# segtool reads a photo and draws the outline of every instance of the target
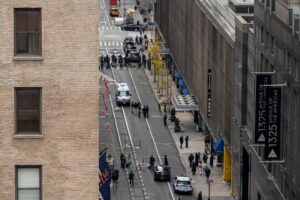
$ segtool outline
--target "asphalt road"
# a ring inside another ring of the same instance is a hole
[[[108,147],[108,154],[110,154],[115,158],[114,167],[120,170],[119,183],[118,188],[115,189],[111,188],[111,200],[138,199],[173,200],[178,199],[178,196],[173,193],[172,182],[157,182],[153,180],[153,173],[148,169],[141,169],[138,164],[143,162],[148,163],[150,155],[154,156],[157,163],[163,162],[163,158],[165,154],[168,156],[169,165],[171,166],[172,177],[186,173],[182,165],[175,145],[168,130],[163,124],[163,120],[162,115],[158,109],[158,105],[143,69],[131,68],[122,70],[118,69],[104,69],[102,72],[113,78],[118,82],[126,82],[130,89],[132,95],[131,100],[135,102],[139,101],[144,105],[148,105],[150,109],[149,118],[145,119],[141,113],[141,118],[139,118],[136,110],[133,114],[130,107],[117,107],[115,101],[115,96],[116,88],[114,83],[109,84],[110,95],[102,81],[99,82],[100,86],[99,96],[100,102],[100,135],[99,139],[101,149]],[[133,36],[138,33],[122,31],[112,24],[112,18],[107,14],[108,1],[100,0],[100,23],[99,27],[100,33],[100,53],[104,55],[114,53],[121,54],[123,53],[120,45],[124,37],[129,35]],[[125,153],[127,160],[129,154],[132,165],[129,169],[122,169],[120,166],[120,160],[119,158],[121,153]],[[135,187],[129,187],[128,174],[131,169],[135,175]],[[134,5],[135,0],[126,0],[125,5]],[[184,195],[180,199],[195,199],[195,197],[188,195]],[[107,107],[107,112],[104,108]]]

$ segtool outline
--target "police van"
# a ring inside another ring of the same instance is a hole
[[[129,106],[131,102],[130,99],[131,96],[128,85],[125,83],[117,83],[116,101],[117,106],[123,106],[121,105]]]

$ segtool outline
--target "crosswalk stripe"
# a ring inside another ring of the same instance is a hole
[[[101,40],[100,42],[100,46],[103,46],[103,44]]]
[[[115,44],[114,40],[113,42],[112,40],[112,46],[116,45]]]

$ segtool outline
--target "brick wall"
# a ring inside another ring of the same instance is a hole
[[[98,20],[98,0],[86,0],[82,1],[60,0],[43,1],[35,0],[7,0],[0,2],[0,199],[6,200],[15,199],[15,165],[42,165],[42,192],[43,200],[52,199],[58,200],[97,199],[98,191],[98,151],[99,147],[98,106]],[[42,61],[13,61],[14,43],[13,8],[36,7],[42,8]],[[43,139],[14,139],[14,87],[36,87],[42,87],[42,127]]]

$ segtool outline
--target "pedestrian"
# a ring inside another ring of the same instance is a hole
[[[153,155],[151,155],[149,161],[149,165],[150,163],[149,168],[149,169],[153,170],[154,169],[155,161],[155,157],[154,159]]]
[[[134,113],[134,109],[133,111],[134,106],[134,102],[132,100],[131,103],[132,113]]]
[[[139,30],[141,36],[143,32],[142,31],[142,27],[140,25]]]
[[[113,184],[113,188],[117,188],[118,184],[119,170],[114,170],[113,174],[112,175]]]
[[[214,153],[212,151],[209,162],[211,167],[213,167],[214,159]]]
[[[165,111],[163,119],[164,121],[164,126],[167,126],[167,115]]]
[[[122,153],[120,157],[121,165],[122,168],[125,168],[126,160],[125,155]]]
[[[147,34],[145,34],[144,37],[144,39],[148,39]]]
[[[198,194],[197,200],[203,200],[202,196],[202,192],[200,191]]]
[[[195,161],[197,167],[200,159],[200,153],[195,153]]]
[[[206,177],[206,183],[208,183],[211,171],[210,170],[207,166],[206,166],[204,170]]]
[[[138,107],[138,116],[140,119],[141,115],[141,104],[139,102]]]
[[[138,43],[138,39],[139,39],[137,35],[136,34],[135,40],[136,46]]]
[[[144,25],[142,27],[142,33],[144,34],[146,29]]]
[[[146,105],[146,117],[149,118],[149,107],[150,106]]]
[[[181,136],[180,139],[180,148],[182,148],[183,140],[183,136]]]
[[[129,179],[131,187],[132,186],[134,186],[134,174],[132,170],[131,170],[129,174]]]
[[[151,71],[151,58],[149,57],[147,61],[147,66],[149,71]]]
[[[205,164],[207,164],[207,161],[208,157],[206,153],[205,152],[202,159]]]
[[[165,153],[164,161],[164,165],[167,166],[168,166],[168,159],[166,154]]]
[[[194,157],[193,153],[191,153],[188,158],[189,159],[190,167],[192,167],[192,162],[194,161]]]
[[[196,162],[193,161],[192,163],[192,167],[191,170],[193,175],[197,174],[196,173],[196,169],[197,165],[196,167]]]
[[[146,117],[146,106],[144,105],[142,109],[143,115],[145,119]]]
[[[186,136],[185,139],[186,144],[186,148],[188,148],[188,146],[189,136]]]

